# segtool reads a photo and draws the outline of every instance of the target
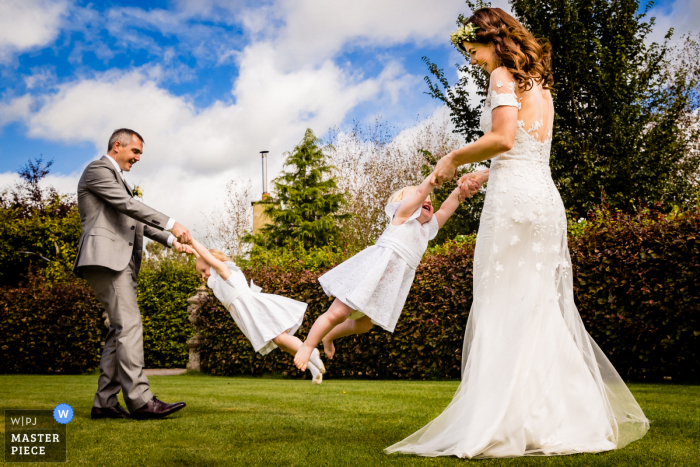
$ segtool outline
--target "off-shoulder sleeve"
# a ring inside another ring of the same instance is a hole
[[[439,225],[436,217],[433,215],[428,223],[428,236],[429,240],[431,240],[435,238],[439,230]]]
[[[490,77],[489,91],[490,105],[492,110],[500,106],[512,106],[520,109],[521,105],[515,92],[516,84],[514,79],[508,70],[502,67],[494,69]]]
[[[389,203],[385,208],[385,212],[391,221],[392,220],[396,212],[401,204],[406,201],[405,199],[399,202]],[[410,220],[415,219],[419,216],[421,211],[421,207],[419,207],[411,216],[407,221]]]
[[[242,270],[232,261],[227,261],[223,263],[228,267],[228,269],[232,272],[239,272]]]
[[[214,268],[210,268],[210,275],[208,279],[207,280],[207,285],[210,289],[214,290],[216,282],[218,281],[220,276],[218,274],[215,270]]]

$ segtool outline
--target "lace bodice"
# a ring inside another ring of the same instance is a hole
[[[554,110],[550,91],[542,89],[541,85],[534,85],[530,90],[520,93],[512,76],[505,68],[499,67],[493,71],[490,77],[489,90],[481,116],[480,126],[484,134],[492,130],[492,111],[500,106],[512,106],[518,108],[518,118],[515,142],[511,150],[492,159],[492,162],[510,160],[524,160],[549,164]]]

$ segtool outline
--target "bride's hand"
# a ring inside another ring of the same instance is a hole
[[[439,160],[432,175],[431,184],[438,187],[442,186],[442,184],[455,178],[458,174],[458,166],[454,163],[450,153]]]

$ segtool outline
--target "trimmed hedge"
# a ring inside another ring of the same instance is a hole
[[[571,242],[577,302],[587,329],[619,370],[631,379],[659,378],[665,376],[686,379],[698,379],[700,372],[700,261],[700,210],[667,215],[651,210],[643,210],[635,215],[602,211],[597,212],[592,220],[596,228]]]
[[[0,362],[0,373],[79,373],[96,368],[99,364],[103,334],[102,306],[84,281],[74,278],[55,284],[48,283],[42,276],[31,275],[25,287],[11,288],[0,288],[0,348],[2,355]]]
[[[633,216],[605,211],[598,212],[570,241],[577,303],[588,330],[624,377],[634,379],[670,377],[677,379],[698,379],[700,356],[700,308],[699,253],[697,237],[700,210],[668,216],[658,212],[645,210]],[[426,256],[421,263],[401,318],[393,335],[378,328],[364,335],[343,338],[336,342],[337,356],[327,364],[329,377],[350,376],[414,379],[459,378],[463,335],[472,299],[472,276],[473,243],[469,239],[464,243],[451,243]],[[300,376],[288,354],[278,351],[263,357],[255,353],[221,305],[213,297],[202,309],[204,342],[201,355],[203,368],[211,373],[225,375],[260,375],[266,373]],[[310,304],[305,321],[297,335],[305,336],[311,324],[331,304],[316,280],[323,272],[303,270],[297,266],[289,272],[276,265],[243,271],[262,287],[263,291],[287,296]]]
[[[102,316],[104,310],[87,283],[71,274],[67,274],[54,284],[40,275],[31,275],[25,287],[0,287],[0,347],[2,354],[0,361],[0,373],[82,373],[98,368],[106,330]],[[196,333],[189,320],[187,298],[193,296],[201,281],[190,262],[177,259],[164,259],[149,267],[141,268],[138,280],[138,301],[142,316],[144,331],[144,349],[146,368],[184,368],[188,360],[188,350],[184,342]]]
[[[670,375],[675,379],[698,380],[700,364],[700,249],[697,239],[700,215],[698,210],[668,215],[645,209],[633,216],[605,211],[598,212],[586,223],[580,224],[570,240],[576,297],[586,327],[625,379],[655,379]],[[459,378],[463,333],[472,299],[473,236],[432,248],[419,267],[406,307],[393,335],[381,330],[338,340],[336,359],[327,363],[330,376],[421,379]],[[0,288],[0,373],[80,373],[98,367],[104,331],[101,307],[84,281],[68,275],[52,284],[42,277],[32,275],[24,287]],[[139,302],[144,320],[145,356],[148,367],[183,367],[188,359],[184,343],[194,332],[188,320],[186,299],[193,294],[199,282],[193,267],[185,262],[173,258],[142,269],[139,279]],[[254,352],[227,312],[213,298],[202,309],[203,332],[202,363],[205,370],[222,375],[258,375],[270,373],[299,377],[290,356],[278,350],[263,358]],[[327,255],[316,252],[308,258],[300,254],[285,267],[274,261],[264,265],[244,265],[245,274],[267,291],[310,303],[306,319],[298,334],[305,337],[312,322],[331,305],[316,280],[324,268],[318,266],[338,253]]]
[[[141,269],[138,279],[138,304],[142,315],[144,330],[144,352],[146,368],[184,368],[188,361],[189,353],[185,343],[196,332],[189,319],[187,299],[193,296],[200,283],[200,278],[193,266],[193,261],[184,261],[178,258],[161,260],[154,266]]]

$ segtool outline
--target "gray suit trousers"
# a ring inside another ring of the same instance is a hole
[[[106,310],[110,321],[110,325],[101,359],[98,386],[93,405],[99,408],[113,407],[118,403],[117,394],[123,388],[123,396],[128,410],[132,412],[145,405],[153,396],[149,388],[149,383],[144,371],[143,332],[141,316],[137,302],[137,283],[134,257],[123,271],[116,271],[100,266],[86,266],[81,268],[81,272]]]

